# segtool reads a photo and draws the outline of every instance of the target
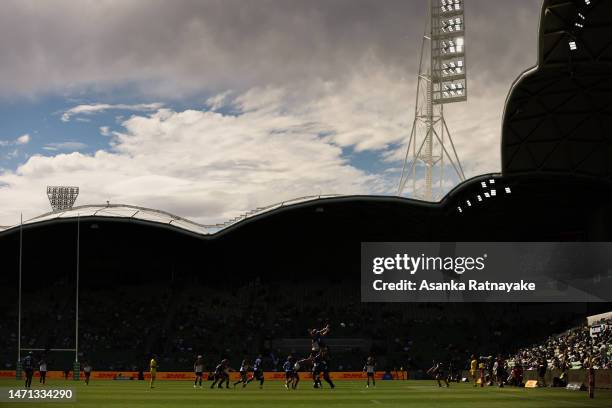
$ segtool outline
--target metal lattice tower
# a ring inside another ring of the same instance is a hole
[[[421,50],[414,119],[398,190],[398,195],[404,194],[409,185],[411,194],[415,198],[431,201],[441,198],[445,191],[445,167],[450,165],[461,182],[466,179],[447,125],[444,116],[444,104],[467,101],[467,78],[466,74],[464,0],[428,0],[429,10]],[[424,182],[419,171],[424,170]]]

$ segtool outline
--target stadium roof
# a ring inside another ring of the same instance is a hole
[[[323,198],[340,197],[337,195],[317,195],[298,198],[255,209],[233,218],[221,224],[201,224],[165,211],[123,204],[86,205],[74,207],[69,210],[53,211],[25,221],[23,225],[27,225],[62,219],[85,217],[115,218],[156,223],[178,228],[185,231],[201,235],[211,235],[248,218],[286,206],[318,200]],[[0,226],[0,232],[7,231],[20,225]]]

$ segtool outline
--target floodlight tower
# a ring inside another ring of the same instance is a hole
[[[79,187],[67,186],[47,186],[47,195],[51,206],[53,211],[67,210],[72,208],[78,196],[79,192]]]
[[[465,33],[464,0],[428,0],[428,16],[422,42],[414,119],[397,194],[402,195],[410,184],[411,194],[414,198],[430,201],[440,199],[444,192],[445,167],[450,164],[461,182],[466,179],[444,116],[444,104],[467,101],[467,84],[465,50]],[[424,168],[424,183],[416,181],[422,175],[417,172]]]

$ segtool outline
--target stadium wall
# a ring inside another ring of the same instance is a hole
[[[91,380],[138,380],[138,371],[94,371],[91,375]],[[155,380],[188,381],[193,381],[195,377],[193,372],[158,372]],[[330,376],[334,381],[341,380],[366,380],[366,375],[362,372],[330,372]],[[285,380],[285,376],[284,372],[265,372],[265,379],[275,381]],[[0,372],[0,379],[12,379],[16,378],[16,374],[15,370],[4,370]],[[64,379],[64,371],[48,371],[46,379]],[[233,371],[230,375],[230,378],[233,382],[239,378],[239,373]],[[375,379],[382,380],[385,375],[385,372],[378,372]],[[309,378],[309,372],[300,372],[301,379]],[[149,380],[150,376],[149,372],[144,372],[144,379]],[[84,379],[84,374],[82,371],[79,378]],[[40,373],[36,372],[33,377],[38,377]],[[207,379],[208,375],[204,373],[204,378]],[[73,378],[71,373],[69,379]]]

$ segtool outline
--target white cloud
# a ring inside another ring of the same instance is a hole
[[[109,136],[110,134],[110,130],[109,126],[101,126],[99,129],[101,135],[105,136]]]
[[[108,104],[98,103],[96,104],[84,104],[76,106],[64,112],[61,117],[61,120],[65,122],[69,122],[73,116],[80,115],[90,115],[111,110],[124,110],[144,112],[155,111],[164,106],[160,103],[140,104]]]
[[[392,68],[371,64],[359,70],[363,74],[351,76],[341,81],[311,81],[288,87],[258,87],[232,97],[224,94],[211,100],[233,107],[231,116],[211,111],[187,110],[180,112],[162,108],[147,116],[136,115],[121,122],[123,130],[112,132],[104,127],[99,132],[112,134],[109,150],[101,150],[92,155],[76,153],[32,157],[15,171],[0,172],[0,201],[7,203],[0,211],[0,224],[9,224],[15,220],[17,208],[23,209],[29,217],[48,210],[43,188],[48,184],[74,184],[82,187],[79,203],[121,202],[163,209],[204,222],[220,222],[256,207],[304,195],[337,193],[395,194],[405,147],[395,148],[407,141],[414,107],[406,100],[414,100],[413,77]],[[499,127],[505,92],[503,87],[472,81],[472,102],[447,107],[447,118],[468,177],[474,175],[499,169]],[[379,152],[383,165],[379,174],[372,174],[350,165],[345,150]],[[62,147],[77,151],[80,146],[50,143],[45,150],[58,152]],[[489,110],[483,115],[484,107],[489,105]],[[78,113],[92,108],[79,108]]]
[[[15,143],[19,145],[24,145],[30,142],[31,138],[32,137],[28,134],[23,134],[25,135],[20,136],[16,139]]]
[[[59,154],[49,157],[33,156],[16,170],[0,172],[0,201],[6,204],[0,210],[0,224],[13,224],[19,211],[23,210],[28,217],[37,215],[48,209],[44,196],[44,186],[54,184],[80,185],[81,189],[80,203],[122,202],[164,209],[204,222],[214,223],[228,219],[252,208],[305,195],[337,193],[367,193],[382,188],[376,178],[348,164],[342,155],[342,148],[319,135],[322,124],[312,124],[308,115],[286,111],[285,98],[287,93],[280,90],[259,89],[240,96],[240,103],[250,110],[235,116],[203,111],[189,110],[178,112],[162,108],[149,116],[134,116],[123,122],[124,131],[115,133],[113,151],[98,151],[92,155],[79,153]],[[60,143],[46,147],[59,148]]]
[[[75,151],[83,149],[88,146],[84,143],[76,141],[66,141],[64,142],[50,143],[44,146],[43,149],[50,151],[66,150],[67,151]]]
[[[230,90],[223,92],[207,99],[206,104],[210,110],[215,111],[227,105],[230,100],[230,97],[233,91]]]

